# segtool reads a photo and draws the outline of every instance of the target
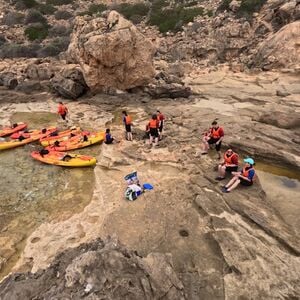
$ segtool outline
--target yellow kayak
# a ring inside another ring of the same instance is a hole
[[[46,149],[50,151],[60,151],[58,152],[77,149],[89,146],[103,141],[105,137],[105,133],[103,132],[99,132],[97,133],[93,133],[87,136],[86,135],[87,139],[86,141],[83,140],[83,136],[76,136],[67,141],[58,142],[60,143],[59,144],[48,146]]]
[[[63,152],[51,151],[45,154],[41,154],[41,152],[40,152],[35,151],[31,153],[31,156],[35,159],[47,164],[49,164],[67,167],[83,167],[92,166],[96,164],[96,158],[95,158],[91,156],[72,154]]]
[[[36,141],[36,139],[32,138],[28,138],[21,141],[17,140],[14,140],[6,142],[0,142],[0,150],[4,150],[8,149],[13,148],[27,144],[31,142]]]

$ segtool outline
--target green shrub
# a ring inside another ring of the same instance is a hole
[[[15,2],[16,8],[19,9],[25,9],[32,8],[38,6],[38,2],[35,0],[18,0],[16,1]]]
[[[6,43],[6,39],[5,36],[0,34],[0,47]]]
[[[5,58],[13,58],[26,57],[28,58],[37,57],[37,52],[40,48],[41,47],[37,44],[32,44],[28,45],[14,44],[7,43],[3,45],[2,46],[0,50],[0,58],[4,59]]]
[[[247,18],[252,17],[252,16],[254,12],[258,12],[267,1],[268,0],[242,0],[240,8],[238,10],[237,15],[241,17],[245,17]]]
[[[123,3],[114,7],[113,8],[129,20],[133,21],[138,19],[142,19],[142,17],[147,15],[149,11],[149,6],[143,3],[131,4],[125,3]]]
[[[49,31],[49,36],[52,37],[62,36],[66,36],[70,35],[71,31],[71,27],[67,27],[63,25],[57,24],[56,23]]]
[[[51,15],[55,13],[56,9],[53,5],[49,4],[40,4],[37,8],[39,11],[40,12],[44,15]]]
[[[73,0],[46,0],[46,4],[49,4],[58,6],[62,5],[71,4],[75,1]]]
[[[22,24],[24,20],[24,14],[17,12],[12,11],[12,12],[7,13],[3,18],[2,20],[2,24],[4,24],[10,26],[17,24]]]
[[[183,25],[189,22],[193,21],[194,17],[199,15],[203,15],[203,8],[194,8],[186,9],[180,6],[173,8],[154,11],[152,10],[148,24],[155,25],[159,27],[160,32],[164,33],[168,31],[179,31]]]
[[[222,11],[229,10],[229,6],[232,0],[223,0],[217,9],[217,11]]]
[[[38,24],[33,24],[27,27],[24,32],[25,36],[31,41],[37,40],[41,40],[45,39],[48,35],[48,26],[45,26],[45,24],[37,23]]]
[[[73,17],[73,14],[67,11],[63,10],[58,10],[55,14],[55,19],[58,20],[67,20]]]
[[[93,14],[97,14],[101,13],[107,9],[107,6],[104,4],[91,4],[88,9],[87,15],[88,14],[93,15]]]
[[[24,22],[26,24],[34,23],[38,23],[47,24],[47,19],[38,11],[34,9],[33,9],[29,11],[26,16]]]
[[[157,11],[162,9],[168,6],[169,6],[169,2],[166,0],[152,0],[151,3],[152,3],[151,7],[153,11]]]

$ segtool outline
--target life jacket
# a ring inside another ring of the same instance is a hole
[[[160,121],[164,121],[165,119],[164,115],[161,113],[159,113],[158,116],[158,120]]]
[[[149,128],[158,128],[159,126],[159,121],[157,120],[151,119],[149,122]]]
[[[248,178],[250,170],[254,170],[255,171],[253,167],[252,167],[247,170],[246,171],[246,167],[244,167],[242,171],[242,176],[246,177],[247,178]],[[256,173],[255,173],[252,179],[252,181],[254,181],[256,176]]]
[[[214,139],[218,139],[222,136],[220,134],[221,128],[222,127],[219,127],[216,129],[212,127],[211,130],[211,135]]]
[[[236,153],[232,152],[233,153],[229,156],[227,156],[227,152],[225,152],[224,157],[225,165],[229,165],[233,164],[232,159],[234,156],[237,156],[238,159],[238,155]]]
[[[58,108],[58,112],[61,116],[62,115],[66,114],[68,110],[67,110],[66,106],[62,105],[64,104],[59,104]]]
[[[131,125],[132,121],[131,117],[128,115],[129,116],[125,116],[125,124],[127,125]]]

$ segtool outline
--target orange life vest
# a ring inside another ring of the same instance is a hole
[[[58,114],[62,115],[66,114],[68,110],[66,106],[62,104],[59,104],[58,109]]]
[[[129,116],[125,116],[125,124],[127,125],[131,125],[132,121],[131,117],[128,115]]]
[[[250,170],[254,170],[255,171],[253,167],[252,167],[247,170],[246,171],[246,167],[244,167],[242,171],[242,176],[246,177],[247,178],[248,178]],[[256,175],[255,173],[252,179],[252,181],[255,179]]]
[[[161,113],[159,113],[158,116],[158,120],[161,121],[165,120],[165,118],[163,114]]]
[[[222,127],[219,127],[216,129],[212,127],[211,130],[211,135],[214,139],[218,139],[222,136],[220,134],[221,128]]]
[[[229,156],[227,156],[227,152],[225,152],[224,157],[225,165],[231,165],[233,164],[232,159],[234,156],[237,156],[238,159],[238,155],[236,153],[232,152],[233,153]]]
[[[158,120],[151,119],[149,122],[149,128],[158,128],[159,127],[159,123]]]

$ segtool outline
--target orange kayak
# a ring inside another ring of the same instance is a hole
[[[69,129],[58,133],[59,134],[55,136],[51,136],[51,135],[40,139],[41,144],[45,147],[50,145],[54,144],[55,141],[62,141],[67,140],[72,137],[71,136],[71,135],[80,133],[81,130],[80,127],[76,127],[76,128]]]
[[[83,148],[94,144],[102,142],[104,140],[105,134],[104,132],[99,132],[97,133],[91,133],[91,134],[87,136],[87,140],[85,141],[83,140],[83,136],[79,135],[72,138],[71,140],[59,142],[59,144],[57,145],[52,145],[47,147],[46,149],[50,151],[65,151]]]
[[[52,132],[56,130],[56,128],[55,127],[51,127],[45,130],[47,131],[44,133],[39,133],[35,135],[32,135],[28,138],[26,138],[22,140],[17,139],[4,142],[0,142],[0,150],[4,150],[8,149],[13,148],[27,144],[38,140],[42,137],[44,137],[48,135]]]
[[[57,129],[56,127],[50,127],[41,130],[37,130],[21,131],[13,133],[13,134],[9,137],[13,139],[17,139],[21,136],[25,137],[23,138],[28,138],[37,136],[38,135],[43,137],[44,139],[52,133],[58,130]]]
[[[48,164],[56,165],[68,167],[83,167],[92,166],[96,164],[96,160],[95,158],[91,156],[74,154],[62,152],[50,151],[46,154],[42,155],[40,153],[36,151],[31,153],[31,156],[35,159]]]
[[[13,134],[14,133],[24,129],[28,126],[27,125],[26,123],[17,123],[15,127],[11,128],[13,127],[5,127],[1,130],[0,131],[0,137],[2,137]]]

